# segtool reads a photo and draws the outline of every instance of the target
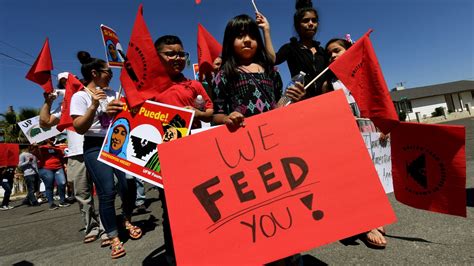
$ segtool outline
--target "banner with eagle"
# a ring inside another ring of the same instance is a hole
[[[130,108],[126,103],[126,98],[121,99],[125,104],[122,112],[118,113],[110,125],[99,155],[98,160],[102,162],[154,185],[162,187],[161,168],[159,158],[158,144],[174,140],[189,135],[194,115],[194,111],[169,105],[148,101],[136,108]]]

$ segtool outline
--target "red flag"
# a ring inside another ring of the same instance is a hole
[[[200,75],[211,72],[213,68],[213,61],[221,54],[222,48],[221,44],[217,40],[200,24],[198,24],[197,44],[198,56],[198,62]]]
[[[84,86],[75,76],[70,73],[69,72],[66,86],[66,90],[63,102],[61,108],[61,116],[59,124],[58,123],[57,128],[59,131],[63,131],[65,129],[76,131],[73,129],[72,124],[73,121],[71,116],[70,115],[70,104],[73,94],[80,90],[81,90],[85,87]]]
[[[399,123],[397,114],[393,104],[381,69],[371,42],[368,35],[373,31],[371,29],[339,58],[328,66],[332,71],[344,84],[351,92],[361,112],[362,117],[370,118],[374,123],[384,133],[388,133]]]
[[[201,2],[201,0],[195,0],[196,5],[197,4],[200,4]]]
[[[153,97],[167,88],[171,85],[171,81],[156,52],[153,41],[143,18],[143,5],[140,4],[131,36],[127,52],[125,65],[122,69],[120,79],[123,87],[126,94],[126,98],[130,106],[134,107]]]
[[[402,122],[391,132],[392,164],[392,171],[395,196],[397,200],[412,207],[442,213],[466,217],[466,168],[465,145],[465,128],[461,126],[435,125]]]
[[[25,78],[38,84],[43,88],[45,92],[49,93],[53,92],[53,88],[51,76],[51,70],[53,69],[53,65],[51,55],[48,38],[46,38],[45,42],[36,60],[27,74]]]
[[[19,160],[19,144],[13,143],[0,143],[0,167],[13,166],[18,166]]]

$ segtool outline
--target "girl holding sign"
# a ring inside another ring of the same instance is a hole
[[[247,15],[239,15],[230,20],[226,27],[224,35],[222,57],[222,67],[216,77],[216,85],[214,99],[214,122],[217,124],[225,124],[238,127],[243,124],[244,117],[248,117],[274,109],[281,95],[282,83],[279,73],[275,71],[266,51],[257,23]],[[303,87],[299,85],[296,87],[292,87],[288,89],[288,93],[291,91],[293,101],[296,102],[303,98],[305,93]],[[261,23],[267,23],[266,20],[260,19]]]
[[[137,239],[141,237],[142,233],[141,229],[130,222],[134,205],[134,182],[128,182],[124,173],[105,164],[97,160],[98,156],[108,128],[110,121],[106,113],[106,104],[116,98],[117,94],[108,87],[113,74],[105,61],[100,59],[92,58],[89,53],[83,51],[78,53],[78,58],[82,65],[81,70],[84,80],[85,89],[74,94],[71,100],[70,113],[73,120],[73,125],[77,133],[84,134],[84,159],[86,167],[91,176],[96,188],[99,200],[99,209],[100,217],[110,241],[112,250],[111,257],[114,259],[125,255],[125,250],[118,236],[114,201],[117,193],[114,182],[114,174],[118,180],[118,191],[122,199],[123,205],[124,226],[128,232],[131,239]]]
[[[344,85],[341,81],[339,81],[334,75],[329,80],[324,82],[323,87],[323,92],[327,92],[340,89],[344,91],[347,100],[355,117],[360,119],[360,112],[358,107],[351,93]],[[351,41],[346,39],[342,39],[334,38],[329,41],[326,45],[326,50],[330,63],[334,62],[338,58],[346,52],[352,45]],[[361,235],[361,239],[368,247],[376,249],[382,249],[386,247],[387,242],[384,236],[385,235],[385,231],[383,227],[379,227],[379,228],[371,230]]]

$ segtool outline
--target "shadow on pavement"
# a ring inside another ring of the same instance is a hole
[[[466,189],[467,205],[469,207],[474,207],[474,188],[470,188]]]
[[[141,220],[133,221],[133,224],[141,228],[142,230],[142,237],[148,233],[149,232],[155,230],[155,229],[158,225],[158,221],[159,221],[154,215],[150,215],[148,219],[144,220]],[[125,244],[130,238],[128,234],[128,231],[123,228],[119,231],[119,237]]]
[[[33,266],[34,264],[28,261],[24,261],[25,260],[12,264],[14,266]]]
[[[414,237],[410,237],[398,236],[386,234],[385,237],[397,239],[413,242],[419,242],[435,244],[441,244],[443,243],[438,243],[429,241],[421,238]]]
[[[162,266],[168,265],[168,264],[165,257],[165,246],[163,245],[153,251],[143,260],[142,265],[164,265]]]
[[[322,261],[311,255],[307,254],[306,254],[302,256],[304,266],[305,265],[328,265],[328,264]]]

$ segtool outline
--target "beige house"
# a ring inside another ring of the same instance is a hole
[[[470,115],[474,112],[474,104],[473,100],[474,96],[474,81],[468,80],[459,81],[407,89],[402,87],[398,87],[390,92],[391,97],[397,111],[398,112],[404,111],[407,115],[406,121],[420,121],[424,119],[432,117],[436,112],[435,108],[443,107],[445,114],[459,112],[465,112]]]

